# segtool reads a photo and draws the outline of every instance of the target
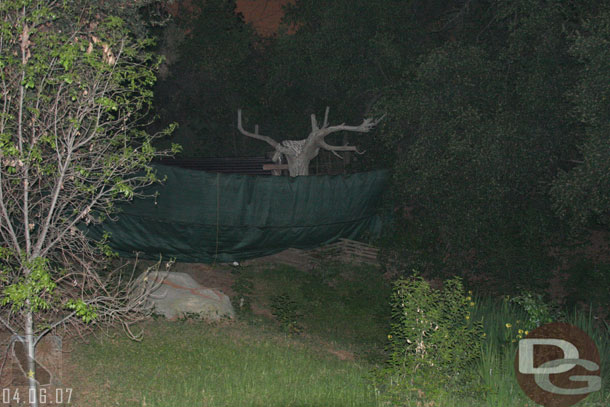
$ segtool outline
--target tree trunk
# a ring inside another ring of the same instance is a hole
[[[311,115],[312,131],[306,139],[298,140],[285,140],[279,143],[270,137],[259,134],[258,125],[255,125],[255,129],[254,133],[247,131],[243,128],[241,109],[238,109],[237,127],[240,132],[245,135],[266,142],[274,148],[277,156],[285,155],[288,165],[290,177],[305,176],[309,175],[309,163],[318,155],[320,148],[330,151],[339,158],[343,158],[338,153],[339,151],[344,152],[355,152],[361,154],[355,146],[335,146],[327,144],[323,139],[329,134],[340,131],[348,131],[353,132],[366,133],[373,129],[385,115],[376,120],[370,118],[365,120],[358,126],[348,126],[344,124],[333,126],[328,126],[328,115],[329,109],[327,106],[322,127],[320,128],[314,114]]]
[[[25,345],[27,356],[27,375],[29,383],[29,392],[28,396],[31,407],[38,407],[37,384],[35,377],[35,341],[33,327],[33,315],[32,311],[28,311],[26,315],[25,334]],[[27,302],[29,306],[29,301],[27,301]]]
[[[287,162],[289,170],[289,175],[292,177],[301,176],[305,176],[309,175],[309,164],[311,160],[307,158],[304,154],[299,154],[298,156],[294,156],[286,155]]]

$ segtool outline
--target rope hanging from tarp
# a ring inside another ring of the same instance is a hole
[[[216,245],[214,259],[213,264],[215,265],[217,261],[219,244],[219,237],[220,221],[219,223],[220,215],[220,173],[217,173],[216,180],[216,194],[217,198],[216,215]]]

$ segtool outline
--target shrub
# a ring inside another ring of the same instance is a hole
[[[303,329],[301,322],[303,318],[303,314],[299,310],[299,305],[287,294],[282,294],[271,297],[271,303],[272,313],[279,323],[281,328],[287,333],[292,334],[298,334],[302,333]]]
[[[415,399],[421,402],[435,398],[449,389],[459,389],[465,394],[471,394],[479,391],[477,374],[470,366],[480,358],[483,337],[482,322],[472,322],[470,311],[474,306],[471,295],[465,294],[461,280],[457,277],[445,282],[443,291],[434,289],[422,277],[415,274],[412,278],[396,280],[391,298],[392,320],[388,349],[389,357],[384,367],[376,371],[374,375],[375,386],[383,398],[397,403]]]
[[[524,323],[525,324],[523,328],[530,331],[544,324],[556,321],[563,320],[565,317],[558,306],[545,301],[543,295],[529,291],[524,291],[519,295],[512,298],[511,302],[518,304],[527,314],[528,318]]]

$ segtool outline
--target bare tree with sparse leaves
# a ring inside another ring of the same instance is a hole
[[[285,140],[281,142],[276,141],[270,137],[259,134],[257,124],[254,133],[244,130],[242,123],[242,116],[241,109],[238,110],[238,130],[245,135],[266,142],[275,149],[274,161],[279,162],[284,156],[287,162],[290,176],[292,177],[309,175],[309,164],[318,154],[321,149],[328,150],[338,157],[342,158],[337,152],[354,152],[361,154],[365,153],[358,151],[357,147],[348,145],[340,146],[331,145],[325,142],[325,137],[332,133],[343,131],[363,133],[369,132],[382,120],[384,116],[374,120],[371,118],[365,119],[359,126],[351,126],[343,124],[333,126],[329,126],[328,120],[329,108],[328,106],[325,111],[324,122],[320,128],[315,114],[311,114],[311,122],[312,130],[306,139],[298,140]]]
[[[132,338],[139,338],[128,326],[150,315],[152,305],[148,300],[149,292],[157,287],[150,284],[135,284],[132,271],[112,268],[113,253],[107,244],[107,235],[99,242],[87,238],[87,225],[111,218],[116,204],[142,194],[141,188],[159,181],[148,163],[155,157],[171,155],[171,151],[157,152],[151,145],[154,137],[141,130],[151,104],[157,59],[148,52],[150,42],[130,34],[121,19],[102,15],[96,9],[96,2],[80,1],[6,0],[0,3],[0,321],[14,339],[24,343],[28,359],[27,373],[31,388],[36,395],[35,346],[44,335],[54,330],[63,329],[79,333],[96,325],[122,323]],[[39,402],[35,397],[29,401],[35,406]]]

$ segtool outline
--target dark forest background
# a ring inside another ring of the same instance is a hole
[[[568,305],[592,301],[602,310],[610,310],[610,252],[608,244],[610,221],[610,1],[591,0],[298,0],[286,7],[282,28],[272,37],[262,37],[235,12],[235,0],[202,0],[172,3],[172,21],[155,29],[159,51],[166,59],[155,91],[158,129],[174,121],[180,125],[170,141],[184,145],[183,157],[222,157],[262,155],[270,149],[265,143],[245,137],[236,131],[236,109],[243,108],[247,129],[259,123],[261,133],[279,140],[305,138],[310,130],[309,114],[322,115],[326,106],[330,106],[330,123],[359,124],[364,117],[388,114],[374,134],[334,135],[333,144],[351,143],[368,152],[341,165],[347,172],[388,167],[394,176],[383,209],[394,221],[381,242],[387,268],[408,273],[414,269],[432,277],[465,276],[471,284],[508,294],[525,289],[541,291]],[[340,160],[322,155],[318,160]]]

